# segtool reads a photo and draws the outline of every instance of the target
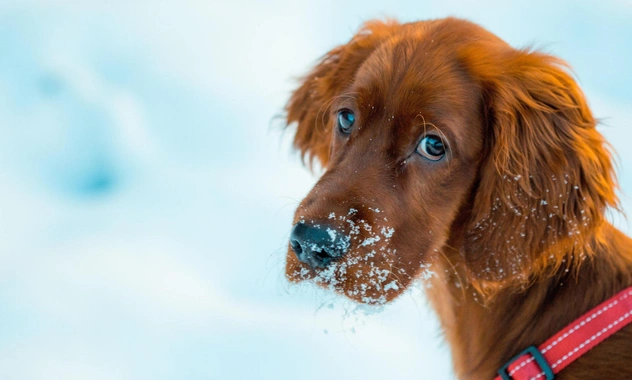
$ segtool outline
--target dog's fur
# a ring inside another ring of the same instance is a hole
[[[459,379],[493,379],[498,368],[527,346],[540,344],[579,316],[632,283],[632,241],[605,220],[606,208],[617,208],[616,185],[610,154],[582,93],[561,60],[533,50],[515,50],[494,35],[471,22],[452,18],[404,24],[374,21],[365,24],[350,42],[327,53],[294,93],[287,106],[287,123],[297,125],[294,143],[308,161],[316,158],[325,169],[323,176],[297,209],[295,222],[331,225],[348,236],[350,246],[345,256],[325,268],[310,268],[298,260],[290,247],[285,275],[292,281],[313,280],[361,303],[386,303],[404,291],[414,278],[425,277],[428,297],[438,314],[452,351],[455,371]],[[562,371],[558,379],[632,379],[632,327],[626,327]],[[414,152],[422,137],[429,131],[442,137],[449,153],[441,160],[434,163]],[[337,114],[340,109],[350,109],[357,117],[348,137],[337,129]]]

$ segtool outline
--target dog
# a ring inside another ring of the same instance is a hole
[[[538,345],[599,304],[632,285],[632,241],[605,219],[606,210],[619,208],[616,179],[609,149],[582,93],[564,61],[532,49],[515,49],[477,24],[454,18],[400,24],[395,21],[369,21],[349,42],[328,52],[294,91],[286,106],[287,124],[295,127],[294,145],[308,165],[317,161],[325,172],[297,209],[287,253],[286,276],[291,282],[311,281],[363,304],[384,305],[398,296],[416,279],[423,278],[426,294],[440,319],[443,333],[451,348],[454,369],[458,379],[493,379],[501,367],[525,348]],[[556,374],[558,379],[632,379],[632,327],[627,325]]]

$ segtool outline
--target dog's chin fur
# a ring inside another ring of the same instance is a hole
[[[369,21],[349,42],[328,52],[293,94],[286,108],[288,125],[296,125],[294,144],[307,161],[317,160],[327,170],[297,210],[294,223],[327,224],[341,233],[347,253],[322,268],[311,269],[288,250],[286,276],[291,282],[310,281],[362,303],[383,305],[400,295],[422,273],[429,273],[427,295],[440,318],[444,333],[452,349],[455,372],[460,379],[492,379],[503,364],[528,346],[538,345],[579,316],[632,283],[632,241],[604,219],[607,208],[617,208],[616,181],[609,152],[583,94],[561,60],[536,51],[515,49],[479,26],[463,20],[447,19],[408,23]],[[625,328],[559,373],[559,379],[632,378],[632,327]],[[441,139],[447,151],[440,160],[429,159],[416,148],[429,134]],[[340,131],[337,114],[342,110],[355,116],[351,130]]]

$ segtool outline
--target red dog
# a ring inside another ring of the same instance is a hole
[[[493,379],[500,367],[525,348],[542,343],[581,315],[632,284],[632,242],[603,218],[607,207],[617,207],[616,186],[610,155],[583,95],[561,60],[535,51],[513,49],[491,33],[466,21],[451,18],[407,24],[368,22],[351,41],[330,51],[304,80],[287,105],[287,124],[298,123],[294,144],[310,160],[315,157],[327,171],[297,209],[287,260],[286,275],[292,281],[311,280],[359,302],[382,305],[402,293],[415,277],[426,276],[428,296],[439,315],[445,335],[451,346],[455,370],[459,379]],[[632,329],[629,325],[586,353],[558,374],[558,379],[632,379]],[[526,361],[545,367],[534,355]],[[546,378],[544,372],[531,378]]]

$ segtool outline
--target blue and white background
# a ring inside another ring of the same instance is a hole
[[[347,1],[94,1],[0,0],[0,379],[451,379],[450,355],[421,291],[416,288],[380,313],[367,315],[347,302],[307,286],[288,286],[283,276],[284,257],[294,208],[316,180],[289,149],[290,134],[282,134],[279,116],[291,90],[319,56],[335,45],[346,42],[365,19],[390,16],[406,21],[455,15],[478,22],[515,46],[537,45],[571,63],[606,136],[618,152],[624,209],[632,210],[628,195],[632,190],[632,3],[626,0],[509,2],[505,1]],[[622,217],[618,225],[630,232]]]

